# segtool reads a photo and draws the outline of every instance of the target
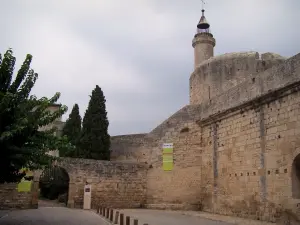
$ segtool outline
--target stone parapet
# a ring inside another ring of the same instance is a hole
[[[229,90],[251,78],[271,68],[284,62],[285,58],[274,53],[265,53],[260,55],[258,52],[238,52],[234,53],[229,53],[209,58],[198,65],[190,77],[190,104],[201,104],[215,97],[223,95]],[[245,87],[244,92],[249,91],[249,88]]]

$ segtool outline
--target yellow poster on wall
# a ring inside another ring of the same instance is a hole
[[[171,171],[173,168],[173,143],[166,143],[164,144],[163,145],[163,170],[166,171]]]
[[[25,172],[26,174],[18,184],[18,192],[30,192],[31,190],[32,181],[33,177],[33,172],[27,169],[28,168],[24,168],[20,170],[20,174],[21,173]]]

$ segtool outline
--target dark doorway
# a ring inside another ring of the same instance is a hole
[[[66,204],[67,205],[68,198],[69,184],[69,180],[70,182],[69,176],[67,172],[64,168],[57,166],[51,166],[53,167],[46,168],[41,174],[39,182],[40,196],[42,199],[57,200],[57,202]]]
[[[300,154],[298,154],[295,158],[292,165],[292,194],[293,198],[300,199]]]

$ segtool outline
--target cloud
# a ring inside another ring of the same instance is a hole
[[[17,69],[28,52],[34,56],[32,66],[39,75],[39,79],[33,91],[38,96],[52,96],[57,90],[62,93],[61,102],[68,105],[70,111],[74,103],[79,103],[81,115],[84,115],[92,89],[98,84],[103,90],[107,100],[107,107],[110,124],[109,130],[112,135],[128,133],[148,132],[189,102],[189,77],[193,69],[193,50],[191,42],[201,15],[201,1],[197,0],[184,1],[178,0],[126,0],[101,0],[80,0],[48,1],[29,0],[25,1],[7,1],[1,5],[0,12],[2,19],[0,25],[3,35],[0,36],[0,51],[4,52],[9,46],[13,48],[17,57]],[[230,52],[253,50],[261,52],[276,52],[287,57],[298,53],[300,48],[299,40],[300,34],[297,23],[300,19],[297,11],[300,3],[296,0],[279,1],[269,0],[244,0],[209,0],[205,6],[207,19],[210,23],[217,42],[215,54]]]

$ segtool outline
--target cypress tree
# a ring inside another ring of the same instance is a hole
[[[69,117],[66,122],[62,132],[67,138],[71,145],[70,148],[63,150],[65,151],[60,152],[60,156],[72,156],[76,157],[76,148],[78,141],[79,136],[81,131],[81,117],[79,113],[79,108],[78,104],[75,104],[72,109],[71,114],[70,112]]]
[[[97,84],[96,87],[92,92],[88,107],[85,113],[83,120],[83,124],[79,142],[80,152],[80,157],[85,158],[101,160],[110,160],[110,136],[108,133],[108,128],[109,122],[107,117],[106,106],[105,104],[106,102],[104,95],[100,87]]]

